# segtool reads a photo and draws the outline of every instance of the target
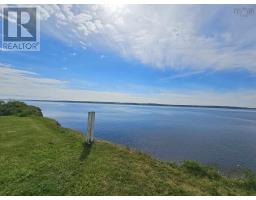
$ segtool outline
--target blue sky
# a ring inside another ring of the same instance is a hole
[[[213,105],[226,105],[256,107],[256,8],[252,5],[167,5],[152,6],[148,5],[100,5],[66,6],[40,5],[40,14],[41,28],[40,35],[41,49],[37,52],[0,52],[0,98],[41,99],[134,102],[180,104]],[[233,9],[255,9],[255,13],[244,17],[244,10],[239,13]]]

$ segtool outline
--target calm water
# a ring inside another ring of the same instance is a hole
[[[100,104],[76,103],[28,102],[29,104],[38,106],[42,109],[44,116],[56,119],[62,126],[86,132],[87,111],[96,111],[95,137],[121,144],[129,145],[130,147],[138,149],[150,154],[159,159],[180,161],[190,159],[197,160],[209,164],[217,165],[223,169],[232,169],[238,166],[252,169],[256,171],[256,110],[250,110],[215,109],[201,108],[166,107]]]

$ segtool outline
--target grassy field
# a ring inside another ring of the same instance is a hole
[[[187,161],[183,165],[179,166],[173,163],[161,162],[150,157],[142,153],[131,150],[125,147],[102,141],[97,141],[91,146],[84,144],[84,139],[82,135],[69,129],[65,129],[61,127],[53,120],[41,117],[30,117],[0,116],[0,195],[249,195],[256,194],[255,185],[256,187],[255,177],[252,175],[247,178],[241,179],[233,179],[220,176],[216,170],[202,165],[192,161]]]

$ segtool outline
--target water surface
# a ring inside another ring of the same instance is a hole
[[[56,119],[62,126],[75,129],[85,133],[87,122],[87,112],[92,111],[96,111],[95,134],[95,138],[107,140],[116,143],[123,144],[150,154],[154,157],[163,160],[171,160],[180,161],[190,159],[197,160],[209,164],[213,164],[218,166],[223,169],[232,169],[238,167],[244,167],[252,169],[256,171],[256,110],[209,108],[177,107],[145,106],[135,105],[91,104],[93,103],[73,103],[51,102],[27,102],[28,104],[38,106],[42,109],[44,116]]]

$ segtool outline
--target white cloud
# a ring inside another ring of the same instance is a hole
[[[71,45],[76,45],[85,49],[90,48],[94,48],[107,51],[114,51],[118,53],[123,57],[136,59],[142,63],[151,65],[160,68],[170,67],[175,68],[186,67],[198,70],[209,68],[218,70],[227,69],[242,68],[253,71],[256,71],[256,64],[255,60],[256,54],[256,24],[255,15],[244,17],[234,13],[234,9],[248,7],[256,9],[255,5],[143,5],[124,5],[120,4],[112,5],[39,5],[40,10],[41,24],[41,31],[47,34]]]
[[[172,80],[180,78],[191,77],[189,76],[197,75],[205,72],[202,70],[198,71],[187,72],[178,74],[177,74],[170,76],[159,79],[162,81]]]
[[[147,64],[160,68],[170,67],[174,68],[187,67],[198,70],[208,68],[220,70],[225,69],[243,68],[248,70],[255,71],[256,67],[255,56],[256,58],[256,49],[255,45],[256,39],[256,20],[252,17],[243,17],[234,14],[234,10],[238,5],[163,5],[65,5],[41,5],[42,29],[44,32],[72,45],[82,46],[84,48],[98,48],[117,52],[122,56],[136,59],[143,63]]]
[[[75,89],[68,87],[68,82],[61,80],[42,77],[35,73],[30,71],[21,70],[1,64],[0,67],[0,99],[28,99],[61,100],[98,101],[130,102],[145,103],[152,103],[175,104],[180,105],[184,104],[203,105],[220,105],[239,106],[256,107],[256,91],[252,90],[226,92],[226,93],[206,91],[191,91],[159,90],[159,92],[154,94],[150,93],[137,94],[133,93],[117,92],[95,91],[80,89]]]
[[[10,90],[8,89],[16,88],[18,93],[19,90],[23,90],[30,87],[40,89],[40,87],[58,86],[58,87],[66,84],[66,81],[59,80],[55,79],[43,78],[38,77],[38,74],[30,71],[22,70],[13,68],[9,65],[0,64],[0,83],[1,93],[5,90]]]

